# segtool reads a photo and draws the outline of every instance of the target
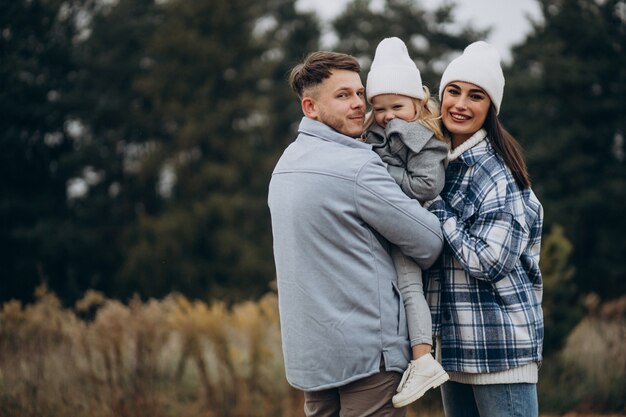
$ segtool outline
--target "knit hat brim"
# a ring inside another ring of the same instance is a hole
[[[439,98],[442,100],[444,90],[447,85],[454,81],[468,82],[482,88],[489,96],[496,109],[497,113],[499,113],[502,101],[505,82],[500,62],[500,56],[495,48],[483,41],[471,43],[464,51],[463,54],[452,61],[445,70],[441,78],[439,92]]]

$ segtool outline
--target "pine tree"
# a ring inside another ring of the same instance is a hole
[[[441,73],[448,62],[462,51],[468,44],[485,36],[487,32],[475,30],[468,26],[458,26],[453,33],[448,26],[454,22],[452,14],[454,4],[445,4],[431,11],[420,6],[419,2],[408,0],[386,0],[378,7],[373,7],[371,0],[354,0],[347,5],[344,12],[333,21],[333,26],[339,40],[336,49],[355,55],[363,63],[364,79],[374,56],[376,46],[383,38],[397,36],[405,42],[410,55],[415,62],[421,73],[423,84],[428,86],[433,95],[437,92]]]
[[[79,33],[77,15],[81,5],[81,1],[41,0],[0,0],[0,132],[0,266],[0,301],[15,297],[31,299],[35,286],[46,281],[52,288],[58,284],[58,277],[72,275],[71,265],[68,261],[72,250],[70,242],[75,236],[72,230],[66,227],[69,216],[66,201],[66,188],[71,174],[61,161],[73,151],[72,129],[65,115],[70,105],[67,99],[76,69],[72,54],[72,42]]]
[[[599,2],[591,0],[570,1],[558,0],[540,0],[544,20],[534,23],[533,30],[524,43],[513,50],[513,63],[506,72],[507,82],[502,117],[506,125],[525,147],[535,190],[546,208],[546,227],[556,222],[563,225],[566,235],[574,244],[573,261],[576,272],[574,282],[581,292],[595,292],[608,299],[626,291],[626,264],[622,261],[626,249],[626,222],[623,216],[623,203],[626,199],[626,167],[624,161],[626,70],[624,1],[614,0]]]
[[[86,193],[71,199],[72,224],[84,237],[83,242],[76,249],[77,255],[73,261],[77,272],[81,293],[90,288],[101,290],[112,296],[128,297],[132,294],[133,282],[119,288],[120,281],[116,279],[125,256],[123,244],[128,228],[136,224],[141,213],[157,213],[163,206],[157,192],[158,173],[145,168],[150,166],[150,152],[164,137],[149,101],[136,86],[137,80],[149,70],[150,62],[146,45],[159,26],[161,17],[154,0],[120,0],[115,3],[94,1],[85,12],[89,17],[88,34],[74,45],[74,53],[79,68],[73,90],[74,110],[69,116],[82,127],[79,137],[80,144],[66,162],[78,180],[87,182]]]
[[[549,355],[559,350],[568,335],[582,316],[583,311],[581,303],[577,295],[576,286],[571,283],[575,272],[570,257],[573,249],[572,245],[564,235],[564,229],[559,224],[555,224],[543,235],[540,262],[544,287],[544,295],[542,304],[544,315],[545,332],[544,343],[544,355]]]
[[[274,279],[268,211],[266,201],[267,183],[277,155],[286,142],[293,120],[299,109],[293,99],[287,100],[286,67],[304,51],[315,46],[319,33],[313,17],[296,13],[293,0],[253,3],[243,0],[196,1],[174,0],[162,4],[163,22],[150,40],[149,49],[150,70],[135,83],[139,91],[148,99],[165,135],[153,153],[149,168],[159,178],[164,209],[157,213],[143,212],[136,226],[129,229],[124,243],[126,256],[120,275],[120,283],[132,283],[146,295],[160,295],[175,290],[194,295],[229,299],[258,295],[266,291],[268,282]]]

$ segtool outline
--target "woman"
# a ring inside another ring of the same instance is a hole
[[[446,417],[472,416],[489,417],[538,416],[536,387],[539,367],[542,359],[543,321],[541,302],[543,289],[541,274],[538,266],[543,216],[542,206],[530,188],[530,181],[519,144],[500,124],[498,116],[503,95],[504,79],[497,50],[483,41],[470,44],[461,56],[451,62],[442,75],[440,86],[441,113],[444,129],[451,139],[451,148],[446,175],[446,184],[440,196],[429,204],[429,210],[439,217],[445,237],[444,251],[437,264],[428,273],[428,296],[433,318],[434,333],[438,336],[438,353],[451,381],[441,386]]]

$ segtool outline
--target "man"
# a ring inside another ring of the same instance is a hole
[[[429,267],[439,254],[443,243],[440,226],[437,218],[405,195],[388,173],[382,161],[369,145],[355,139],[362,134],[365,111],[364,89],[360,77],[360,66],[353,56],[331,52],[314,52],[292,70],[289,83],[300,98],[304,116],[300,124],[298,137],[283,153],[272,175],[268,199],[272,221],[283,349],[287,379],[291,385],[304,391],[306,416],[405,416],[405,409],[393,409],[391,400],[409,359],[409,345],[403,304],[396,285],[396,272],[387,249],[389,242],[396,245],[423,268]]]

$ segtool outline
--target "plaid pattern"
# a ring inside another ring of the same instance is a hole
[[[514,368],[532,362],[540,362],[543,339],[543,316],[541,306],[543,287],[541,273],[538,266],[543,218],[542,206],[531,189],[520,190],[508,169],[487,140],[484,140],[449,163],[446,173],[446,184],[441,196],[430,205],[429,210],[438,216],[442,224],[445,240],[444,250],[438,261],[426,274],[427,297],[433,317],[433,333],[441,337],[442,364],[447,371],[474,373],[489,373]]]

